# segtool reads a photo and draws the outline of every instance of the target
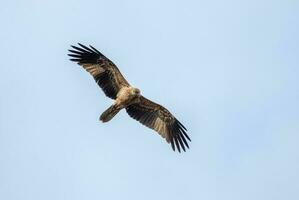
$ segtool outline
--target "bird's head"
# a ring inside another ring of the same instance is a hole
[[[134,88],[133,91],[134,95],[140,96],[140,90],[138,88]]]

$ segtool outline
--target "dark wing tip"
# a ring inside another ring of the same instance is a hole
[[[80,47],[71,45],[72,49],[67,50],[72,53],[67,55],[73,58],[69,60],[80,63],[88,63],[95,64],[99,61],[98,60],[102,54],[94,48],[91,49],[85,46],[80,43],[78,43],[79,46]]]
[[[177,123],[186,131],[187,131],[186,127],[179,121],[176,119]]]
[[[170,140],[172,148],[175,151],[176,148],[180,154],[181,150],[181,149],[185,152],[187,147],[189,150],[189,146],[187,141],[186,138],[190,141],[191,141],[190,137],[187,134],[185,130],[186,129],[176,118],[174,122],[174,123],[168,126],[168,130],[170,135]]]
[[[91,49],[90,49],[84,45],[80,43],[78,43],[78,45],[87,51],[92,52]]]
[[[71,61],[75,62],[79,62],[81,60],[77,59],[68,59]]]
[[[174,139],[175,138],[171,137],[170,142],[171,142],[171,146],[174,152],[175,150]]]
[[[93,46],[89,45],[89,46],[93,51],[102,56],[105,56],[95,48]]]
[[[182,133],[191,143],[191,140],[187,133],[186,134],[187,129],[185,128],[183,124],[176,119],[176,123],[177,129],[181,130],[178,132]]]

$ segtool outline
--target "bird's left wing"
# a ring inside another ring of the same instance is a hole
[[[129,86],[129,84],[123,76],[115,64],[106,57],[92,46],[87,47],[79,43],[78,42],[79,47],[71,46],[74,49],[68,50],[72,53],[68,55],[72,58],[69,60],[76,62],[80,65],[87,71],[91,74],[97,83],[102,89],[107,96],[113,99],[116,99],[117,94],[122,87]]]
[[[170,143],[175,152],[175,146],[180,153],[181,147],[185,152],[185,146],[189,148],[186,138],[191,141],[189,137],[186,132],[186,128],[164,107],[145,98],[141,95],[139,103],[132,104],[127,107],[126,110],[130,117],[138,121],[144,125],[156,131],[164,138],[165,138],[168,143]]]

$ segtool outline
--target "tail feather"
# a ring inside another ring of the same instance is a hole
[[[111,120],[120,110],[119,108],[118,108],[114,105],[111,106],[105,111],[101,114],[100,119],[103,122],[107,122]]]

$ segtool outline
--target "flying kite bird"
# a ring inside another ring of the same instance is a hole
[[[72,58],[69,60],[76,62],[92,75],[96,82],[102,89],[105,95],[115,100],[113,104],[107,110],[103,112],[99,119],[103,122],[109,122],[121,109],[125,109],[129,116],[157,132],[171,144],[173,150],[177,149],[180,153],[182,148],[185,152],[185,147],[189,148],[186,138],[191,141],[186,132],[187,130],[167,109],[160,105],[147,99],[140,94],[140,90],[131,86],[123,76],[115,64],[92,46],[87,47],[79,43],[77,44],[80,46],[70,46],[74,49],[70,50],[71,54],[67,54]]]

